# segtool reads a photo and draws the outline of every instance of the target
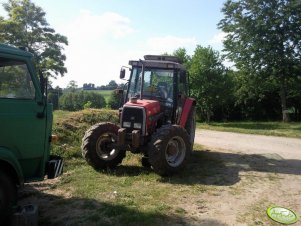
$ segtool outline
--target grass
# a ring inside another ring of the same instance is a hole
[[[213,122],[208,124],[206,123],[197,123],[197,128],[229,132],[234,132],[252,134],[264,135],[281,136],[288,137],[301,138],[301,122],[293,122],[289,123],[277,122],[223,122],[219,123],[217,122]]]
[[[208,157],[205,153],[201,153],[201,146],[195,146],[196,151],[193,159],[184,171],[173,177],[163,178],[154,173],[151,169],[143,168],[140,161],[142,156],[138,154],[134,154],[128,153],[121,166],[113,170],[96,171],[81,158],[73,157],[66,159],[66,165],[65,172],[60,178],[59,182],[51,186],[52,195],[39,194],[35,194],[42,203],[39,208],[41,209],[40,220],[40,225],[185,225],[190,224],[193,219],[187,220],[185,216],[190,212],[186,207],[182,207],[183,202],[203,206],[204,203],[199,204],[199,200],[194,200],[190,198],[202,193],[208,192],[208,196],[213,195],[219,188],[223,180],[217,177],[218,174],[223,179],[222,172],[225,172],[224,166],[220,160]]]
[[[56,182],[51,184],[49,189],[36,190],[32,193],[39,201],[40,220],[39,225],[162,225],[218,225],[218,222],[213,223],[207,219],[194,218],[198,214],[192,211],[206,211],[210,197],[222,196],[223,193],[228,192],[234,196],[242,196],[254,177],[246,177],[241,178],[240,171],[250,171],[242,166],[250,163],[251,170],[269,172],[267,168],[271,167],[268,160],[264,157],[248,156],[210,151],[204,151],[200,145],[194,145],[194,152],[186,168],[178,174],[171,177],[161,177],[154,173],[151,169],[143,168],[141,164],[141,155],[128,153],[122,164],[114,170],[95,171],[81,156],[81,140],[86,130],[93,124],[104,121],[110,121],[118,123],[118,111],[87,109],[79,112],[72,112],[58,111],[54,112],[54,133],[59,134],[60,141],[52,146],[52,153],[63,156],[65,160],[65,172]],[[252,214],[266,209],[265,203],[260,203],[252,208],[249,215],[239,219],[240,222],[254,222],[259,225],[268,222],[263,214],[258,219]],[[252,166],[251,162],[258,163],[259,159],[261,164]],[[272,177],[272,181],[277,180]]]
[[[92,90],[88,92],[95,92],[100,93],[105,99],[107,104],[108,102],[108,101],[112,92],[114,91],[112,90]]]

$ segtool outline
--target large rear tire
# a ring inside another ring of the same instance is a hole
[[[3,222],[4,224],[2,225],[9,225],[9,222],[13,212],[13,207],[16,203],[17,195],[16,185],[13,182],[12,178],[10,177],[5,173],[1,171],[0,172],[0,220],[1,226]]]
[[[125,156],[125,150],[116,149],[109,145],[117,142],[117,138],[118,132],[119,127],[117,125],[110,123],[100,123],[93,126],[86,132],[82,142],[82,154],[88,163],[96,170],[110,168],[115,168],[119,164],[120,164]]]
[[[168,176],[173,174],[181,170],[186,164],[189,157],[191,153],[191,147],[188,134],[184,129],[177,125],[165,125],[160,128],[153,134],[151,142],[150,142],[148,151],[149,161],[153,168],[156,173],[162,176]]]

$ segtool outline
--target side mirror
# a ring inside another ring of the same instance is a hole
[[[39,73],[40,85],[41,91],[44,96],[45,93],[47,97],[47,91],[48,79],[44,77],[41,71]]]
[[[187,82],[187,80],[186,71],[181,71],[180,74],[179,82],[183,84],[186,84]]]
[[[120,71],[120,79],[123,79],[125,76],[125,69],[122,68]]]
[[[45,85],[46,87],[45,83],[45,79],[42,73],[40,72],[39,74],[40,86],[42,94],[44,94],[45,90]]]

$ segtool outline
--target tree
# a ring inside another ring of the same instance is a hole
[[[189,71],[190,75],[190,87],[192,96],[197,99],[197,111],[209,122],[213,113],[214,108],[218,106],[222,106],[230,95],[231,89],[230,85],[225,68],[222,63],[222,60],[218,52],[213,50],[211,47],[207,47],[197,46],[191,60],[191,63]]]
[[[87,91],[83,91],[79,92],[72,92],[64,93],[59,99],[59,101],[60,109],[65,110],[72,111],[76,111],[81,110],[88,107],[93,108],[102,108],[106,106],[106,103],[104,97],[99,93]]]
[[[108,84],[108,86],[107,84],[108,89],[112,90],[117,88],[118,86],[118,85],[115,80],[111,80]]]
[[[228,74],[232,77],[233,85],[234,85],[233,94],[235,101],[235,105],[236,109],[239,108],[241,118],[249,120],[277,120],[281,114],[279,107],[280,106],[279,102],[280,102],[279,98],[274,97],[278,95],[277,92],[277,84],[274,78],[270,77],[268,78],[264,78],[260,76],[254,76],[242,70],[237,71],[232,71]]]
[[[288,121],[287,104],[288,84],[295,80],[300,73],[301,67],[300,58],[301,60],[301,2],[298,0],[276,0],[272,1],[266,0],[243,0],[239,1],[231,0],[227,0],[222,10],[225,18],[220,21],[218,26],[227,34],[224,44],[227,57],[235,63],[238,69],[248,72],[249,76],[260,77],[263,79],[273,80],[276,82],[280,99],[282,112],[282,117],[283,121]]]
[[[119,109],[117,108],[121,107],[122,102],[124,97],[124,94],[123,93],[118,91],[117,89],[116,91],[112,91],[108,100],[108,106],[112,109]]]
[[[191,58],[187,53],[187,52],[185,48],[179,48],[175,50],[172,55],[178,57],[180,60],[182,65],[183,63],[185,66],[189,66],[190,60],[191,62]]]
[[[78,87],[77,82],[75,80],[71,80],[71,82],[70,80],[67,86],[67,89],[72,92],[75,92]]]
[[[55,110],[59,109],[59,97],[62,96],[63,93],[61,88],[58,86],[57,86],[53,89],[54,88],[48,89],[48,98],[47,96],[48,101],[52,103],[53,105],[53,109]]]
[[[45,16],[46,14],[41,7],[37,6],[29,0],[8,0],[8,2],[2,4],[5,10],[8,14],[8,18],[6,19],[0,16],[0,42],[6,43],[25,48],[34,55],[37,69],[43,72],[44,76],[49,76],[56,77],[59,75],[63,76],[68,71],[63,64],[67,57],[63,54],[64,46],[69,44],[66,37],[55,32],[55,30],[48,25]]]

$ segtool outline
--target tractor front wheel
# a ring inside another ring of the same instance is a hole
[[[120,128],[116,125],[111,123],[100,123],[91,127],[85,134],[82,144],[82,155],[91,166],[97,170],[109,168],[113,168],[120,164],[125,156],[125,150],[115,149],[112,144],[117,142],[118,129]]]
[[[153,136],[148,151],[149,161],[153,168],[155,172],[162,176],[166,176],[171,175],[181,170],[185,165],[191,153],[191,146],[189,136],[186,131],[186,130],[177,125],[166,125],[159,128]]]

